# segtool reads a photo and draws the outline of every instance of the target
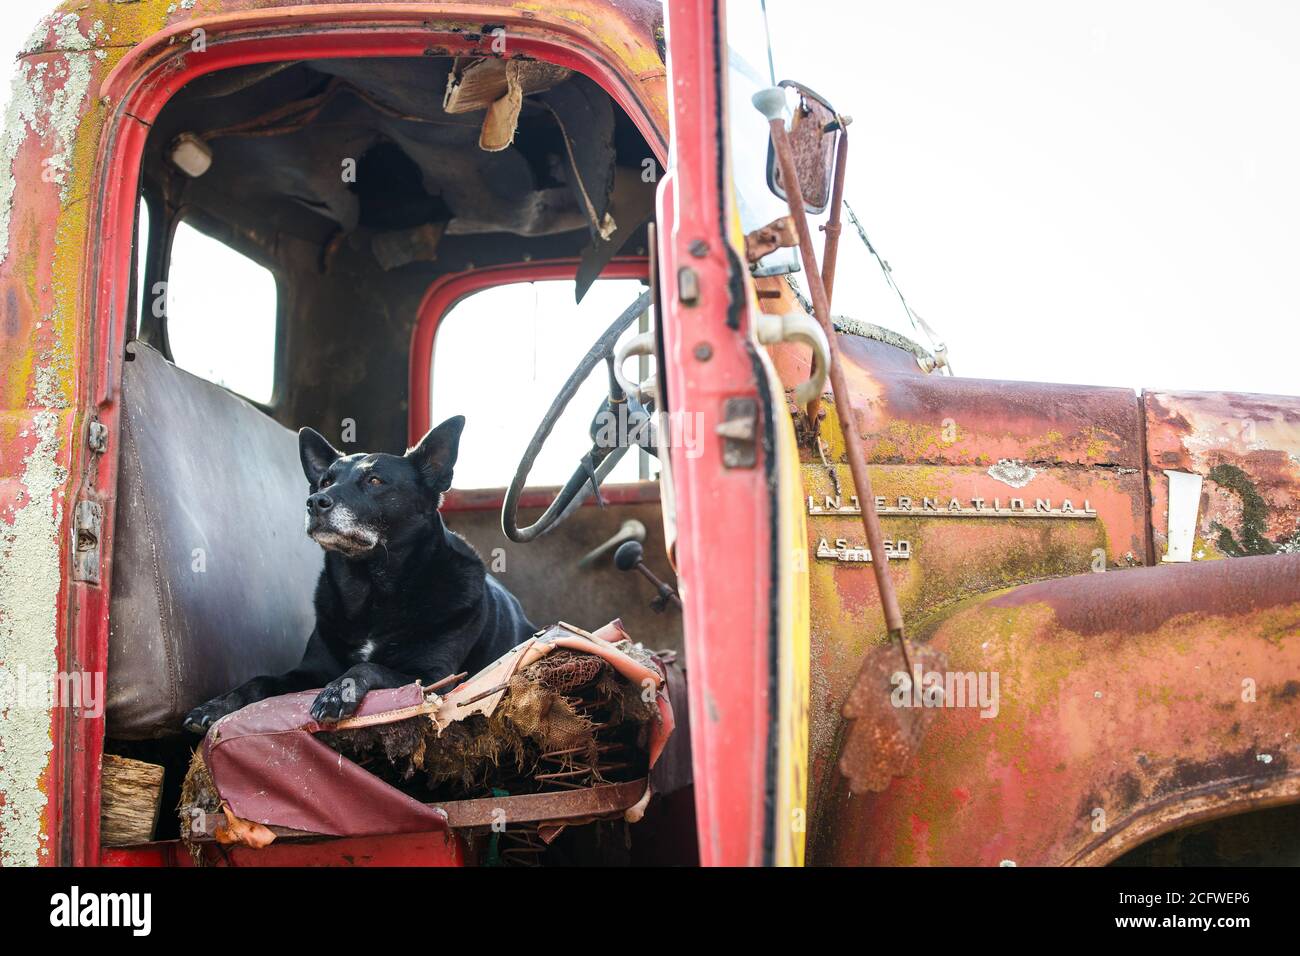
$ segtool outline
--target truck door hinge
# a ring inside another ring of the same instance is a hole
[[[74,514],[73,537],[73,580],[99,585],[101,579],[101,543],[104,509],[101,503],[83,499],[77,501]]]
[[[751,398],[730,398],[724,402],[724,420],[715,427],[715,431],[723,440],[723,464],[727,469],[755,467],[757,458],[756,449],[758,426],[758,401]]]
[[[100,421],[92,420],[88,425],[87,440],[88,446],[93,453],[104,454],[108,447],[108,427]]]

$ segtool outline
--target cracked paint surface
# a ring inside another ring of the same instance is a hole
[[[56,617],[60,584],[59,530],[62,526],[67,469],[62,463],[62,440],[68,404],[59,374],[63,366],[50,350],[43,353],[32,377],[30,411],[16,436],[19,445],[27,447],[10,509],[0,522],[0,796],[0,865],[36,865],[48,856],[41,822],[47,801],[42,786],[52,750],[50,697],[33,693],[58,672]]]
[[[90,89],[108,54],[97,46],[107,35],[102,21],[59,10],[42,19],[24,46],[15,73],[0,144],[0,284],[2,288],[4,355],[0,370],[0,651],[0,866],[49,863],[47,790],[54,746],[50,683],[59,670],[59,612],[70,451],[68,439],[74,420],[75,324],[86,219],[82,198],[90,175],[80,124],[92,105]]]
[[[1300,398],[1229,393],[1147,393],[1143,395],[1147,422],[1152,525],[1158,554],[1167,549],[1168,481],[1162,472],[1166,469],[1200,474],[1205,480],[1198,510],[1194,560],[1300,552]]]
[[[60,580],[58,530],[62,522],[62,487],[68,476],[57,462],[60,444],[57,412],[47,409],[34,415],[32,429],[36,444],[24,460],[21,497],[11,522],[0,522],[0,685],[18,686],[38,675],[54,675],[58,669],[55,645],[57,603]],[[53,745],[48,705],[9,692],[0,697],[0,793],[5,798],[0,810],[0,865],[36,865],[44,854],[41,816],[47,800],[38,783],[45,774]]]
[[[107,52],[94,46],[105,34],[103,21],[94,21],[83,35],[76,13],[54,13],[40,21],[21,52],[24,57],[42,51],[46,35],[53,33],[54,49],[63,55],[37,61],[20,58],[12,83],[10,98],[0,139],[0,223],[0,263],[8,254],[13,199],[17,184],[14,167],[18,152],[30,133],[38,138],[46,154],[41,178],[58,184],[61,203],[68,203],[73,151],[82,110],[91,83],[92,59],[103,59]]]

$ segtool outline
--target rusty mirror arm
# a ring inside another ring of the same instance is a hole
[[[896,638],[906,673],[912,673],[912,662],[904,632],[900,607],[888,568],[888,558],[859,431],[830,313],[830,285],[833,280],[847,148],[846,123],[840,122],[836,131],[833,230],[827,230],[827,272],[819,271],[802,189],[789,190],[786,197],[797,238],[816,321],[824,332],[827,345],[827,375],[838,414],[837,420],[857,496],[861,504],[860,513],[872,557],[871,566],[880,597],[889,642]],[[889,704],[890,673],[896,666],[887,659],[887,648],[881,647],[867,652],[842,712],[849,723],[848,739],[839,765],[853,792],[884,789],[892,777],[905,774],[925,725]],[[769,121],[771,149],[786,184],[799,181],[798,159],[785,125],[785,91],[771,87],[754,95],[753,102]],[[820,397],[812,397],[807,407],[813,440],[819,444]],[[925,647],[919,649],[922,662],[932,656]]]
[[[814,316],[823,329],[829,346],[830,366],[827,372],[836,406],[840,412],[839,422],[855,487],[863,505],[861,512],[869,547],[873,555],[884,556],[886,552],[875,506],[861,438],[854,425],[849,390],[843,372],[830,313],[829,297],[819,268],[801,190],[792,190],[786,196],[795,230],[813,304]],[[798,182],[797,158],[788,137],[784,118],[785,94],[781,88],[770,88],[754,95],[754,104],[769,120],[771,150],[780,165],[784,182]],[[897,600],[887,569],[887,561],[879,558],[871,563],[882,601],[887,628],[890,634],[902,637],[903,624]],[[818,410],[819,399],[814,398],[808,405],[809,418],[815,435],[820,416]],[[838,133],[839,142],[847,144],[847,133],[841,126]],[[846,145],[842,150],[837,146],[837,153],[848,154]]]

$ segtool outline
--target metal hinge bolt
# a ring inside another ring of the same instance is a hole
[[[89,424],[87,439],[90,450],[97,454],[104,454],[108,447],[108,426],[96,420],[92,420]]]

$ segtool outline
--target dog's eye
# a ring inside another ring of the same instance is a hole
[[[367,478],[367,483],[371,485],[381,485],[384,483],[382,479],[374,475],[372,475]]]
[[[321,479],[319,484],[319,488],[323,489],[333,484],[333,480],[330,476],[326,476]]]

